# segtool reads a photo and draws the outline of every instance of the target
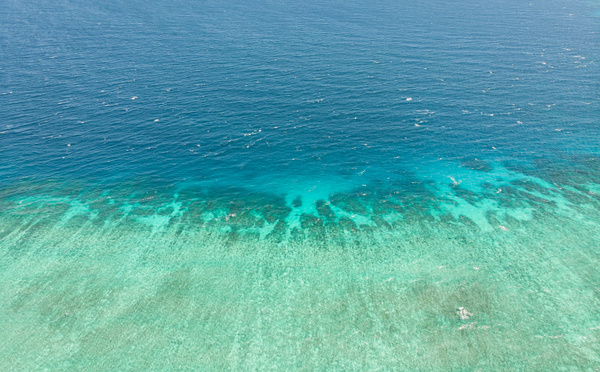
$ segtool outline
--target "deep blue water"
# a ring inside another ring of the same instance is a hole
[[[455,4],[430,0],[423,4],[386,1],[295,4],[275,1],[255,3],[206,1],[131,2],[123,6],[107,0],[93,4],[75,1],[22,3],[9,1],[2,12],[2,52],[0,85],[2,110],[0,157],[7,160],[0,167],[3,183],[28,177],[49,178],[75,177],[103,181],[141,176],[169,181],[195,180],[273,189],[296,179],[325,180],[338,177],[354,185],[419,172],[418,165],[457,161],[466,156],[495,160],[526,160],[559,152],[598,151],[600,72],[597,62],[600,40],[594,4],[577,1],[537,1],[527,5],[520,1],[462,2]]]
[[[571,0],[359,1],[158,1],[5,0],[0,3],[0,330],[0,370],[398,370],[402,371],[541,370],[597,370],[600,366],[600,6],[597,1]]]

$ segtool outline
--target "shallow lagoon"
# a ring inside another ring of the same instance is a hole
[[[309,369],[360,370],[381,368],[406,370],[477,369],[593,370],[599,363],[599,284],[600,196],[594,188],[599,184],[598,158],[570,159],[571,168],[552,169],[532,168],[521,174],[512,169],[506,183],[486,184],[477,193],[450,182],[437,192],[423,183],[407,192],[405,188],[365,188],[349,193],[338,193],[314,205],[313,213],[294,213],[295,207],[276,195],[243,193],[239,190],[197,190],[178,185],[159,188],[140,182],[96,192],[90,185],[62,183],[17,185],[3,190],[1,219],[2,259],[2,327],[6,336],[2,345],[2,368],[48,369]],[[562,183],[550,184],[543,177],[559,178]],[[574,171],[585,164],[586,173]]]

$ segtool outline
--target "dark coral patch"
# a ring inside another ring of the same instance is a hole
[[[469,169],[474,170],[485,172],[489,172],[493,170],[493,168],[488,162],[475,158],[469,158],[471,159],[466,159],[462,161],[461,162],[461,166]]]

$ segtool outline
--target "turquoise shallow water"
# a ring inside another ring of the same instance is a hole
[[[255,369],[360,370],[595,370],[600,364],[599,260],[600,218],[600,158],[562,159],[569,168],[511,170],[511,178],[492,185],[482,184],[477,194],[450,182],[438,193],[421,184],[406,192],[407,185],[340,193],[316,203],[314,215],[294,210],[301,209],[272,194],[235,195],[235,191],[199,190],[185,187],[153,188],[142,180],[117,189],[97,190],[85,184],[31,183],[3,189],[0,215],[2,247],[1,263],[2,326],[5,336],[0,346],[2,370],[185,370]]]
[[[387,1],[311,2],[299,5],[284,2],[152,1],[126,3],[35,0],[30,2],[7,1],[0,17],[0,209],[0,370],[322,370],[345,371],[384,370],[414,371],[539,370],[594,371],[600,369],[600,91],[598,3],[578,1],[467,1],[453,4],[432,0],[417,4]]]

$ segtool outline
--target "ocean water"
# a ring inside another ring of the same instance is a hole
[[[0,215],[0,371],[70,370],[101,371],[231,370],[402,371],[598,371],[600,360],[600,2],[583,0],[395,1],[158,1],[4,0],[0,14]]]

